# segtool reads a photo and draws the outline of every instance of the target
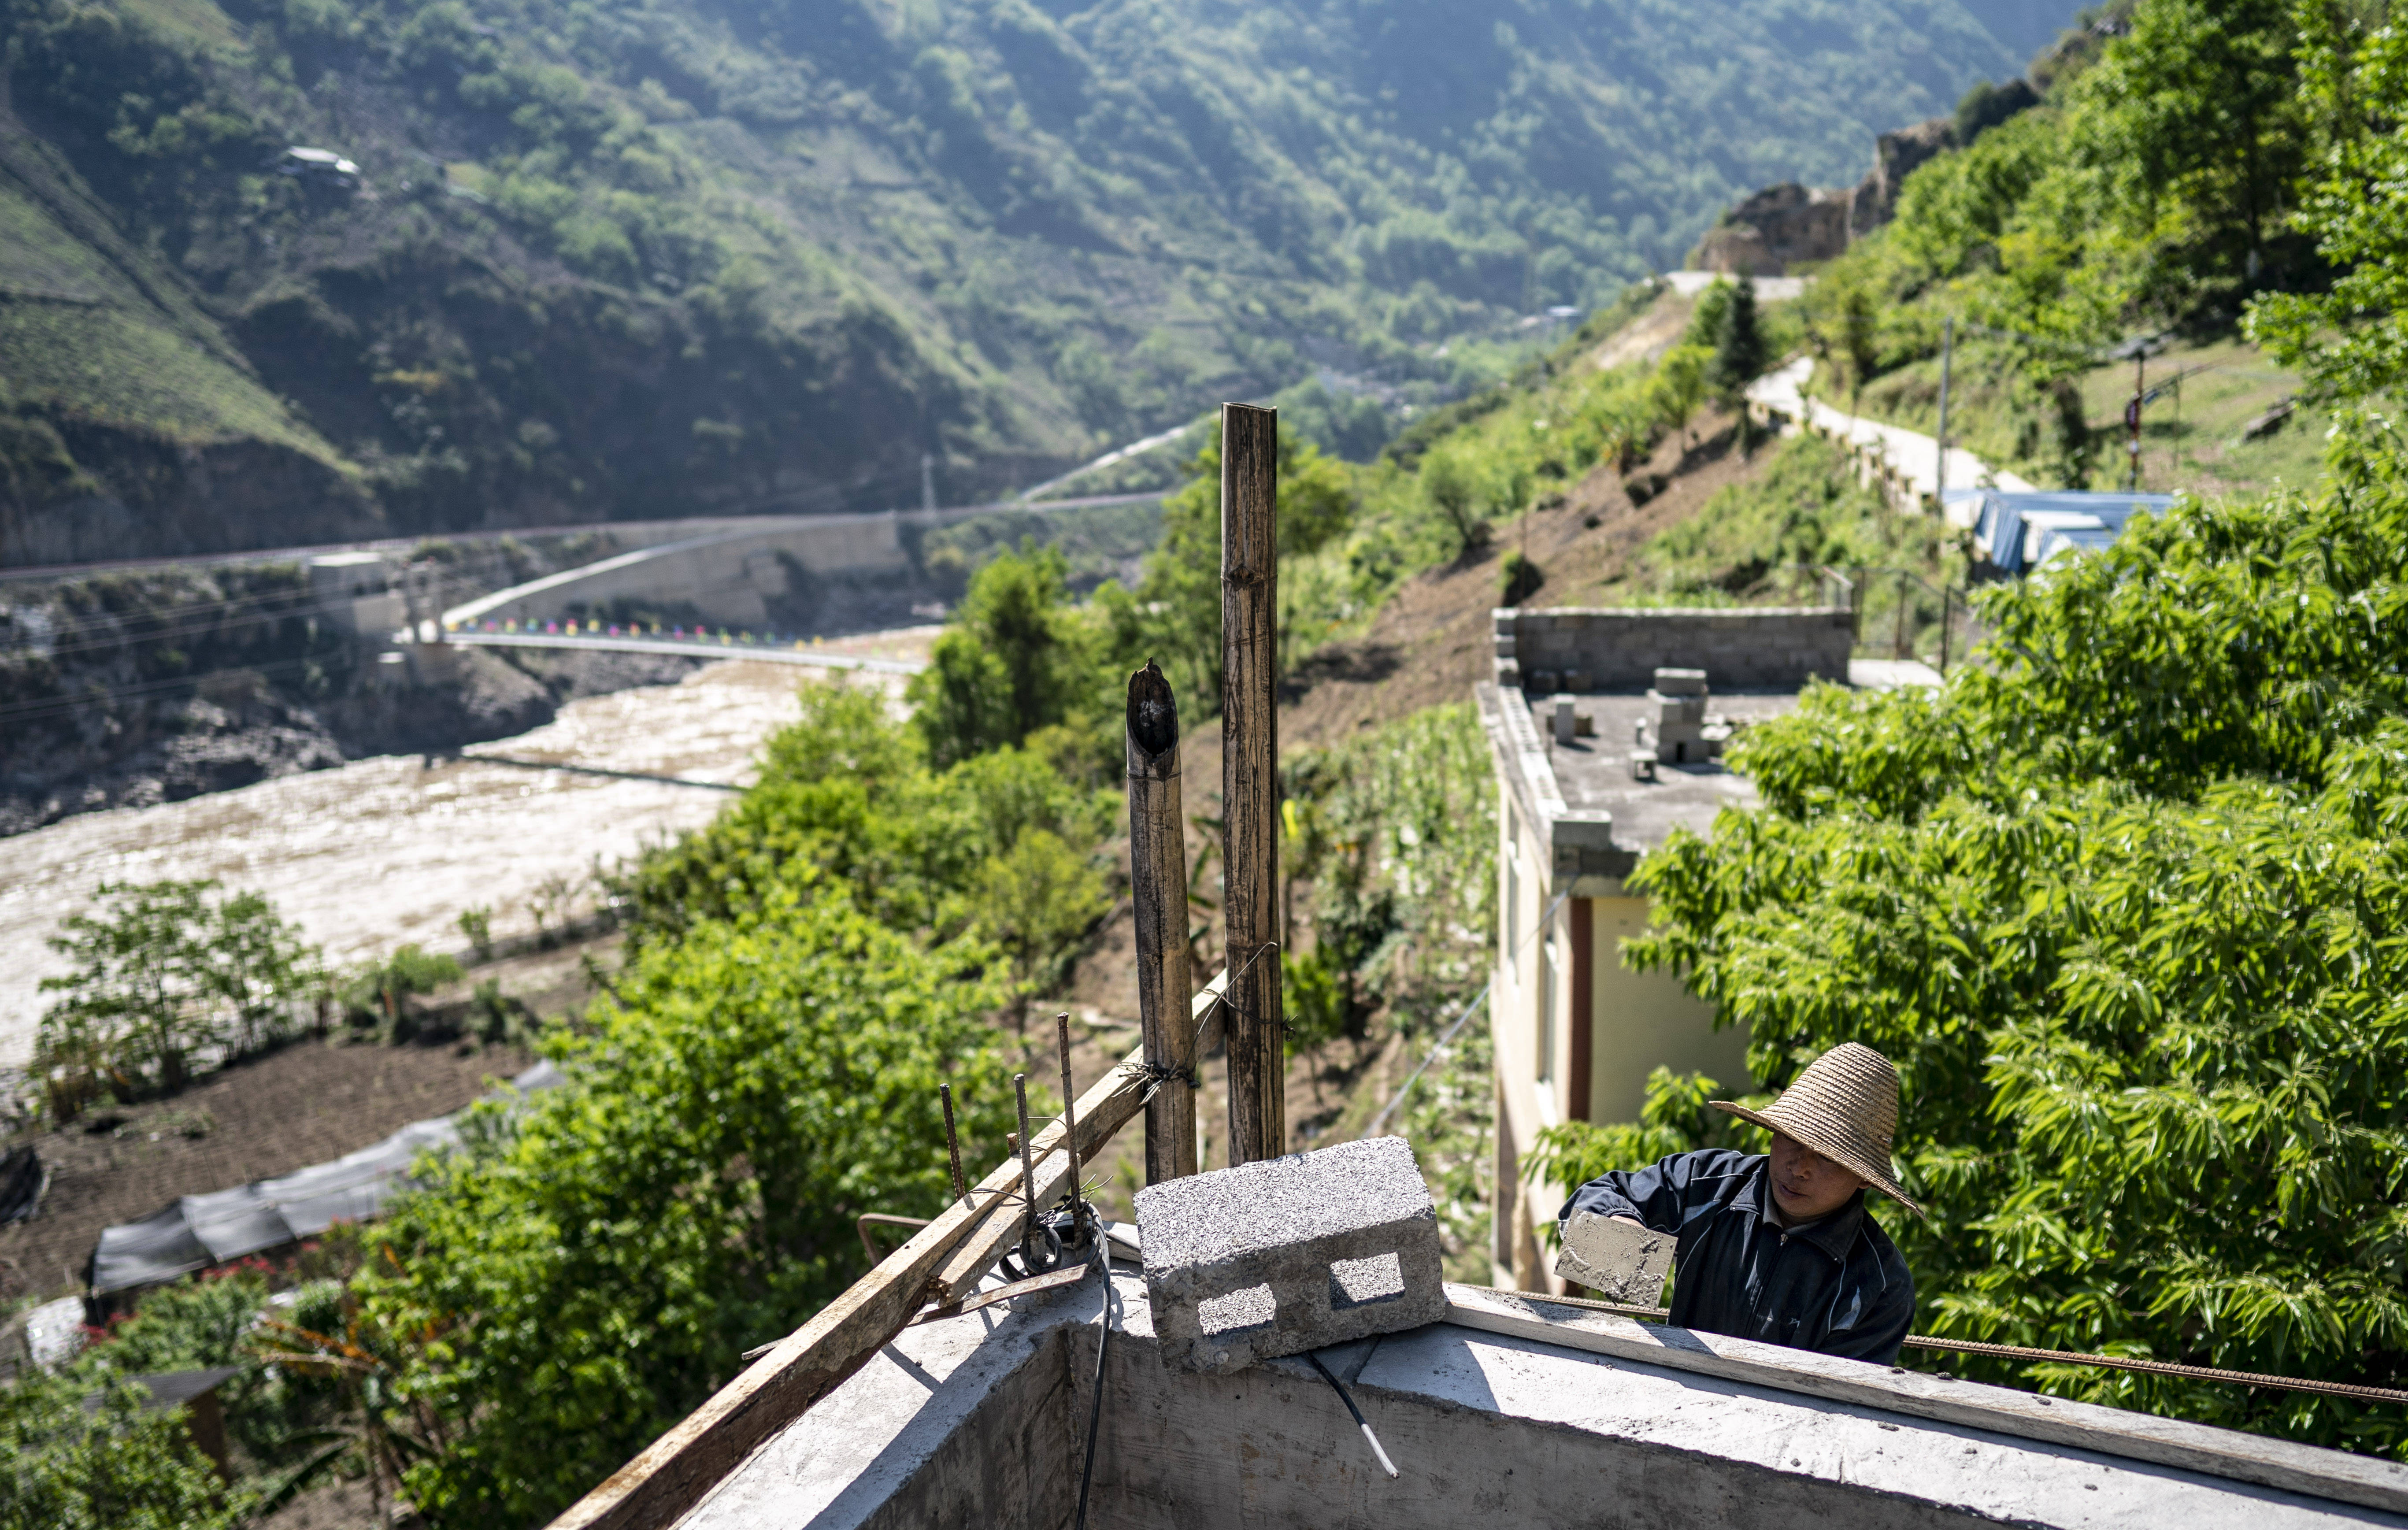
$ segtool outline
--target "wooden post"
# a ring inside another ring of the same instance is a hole
[[[1277,894],[1276,548],[1277,415],[1272,409],[1226,403],[1224,407],[1222,444],[1225,870],[1228,1019],[1229,1165],[1238,1165],[1285,1152],[1283,1034]]]
[[[1935,493],[1936,508],[1944,519],[1945,511],[1944,498],[1947,486],[1947,465],[1945,459],[1947,450],[1954,321],[1953,316],[1943,322],[1943,353],[1938,403],[1937,458],[1935,468]]]
[[[1189,1015],[1191,1006],[1186,868],[1175,695],[1158,666],[1151,661],[1127,684],[1125,744],[1133,899],[1140,1018],[1146,1064],[1166,1074],[1145,1109],[1145,1182],[1150,1185],[1197,1173],[1198,1154],[1195,1099],[1196,1036]]]

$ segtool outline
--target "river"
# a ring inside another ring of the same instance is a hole
[[[45,942],[105,882],[204,878],[265,894],[337,964],[376,956],[411,940],[433,950],[462,951],[461,912],[488,908],[495,937],[533,932],[538,903],[566,881],[590,892],[593,870],[710,820],[752,776],[759,745],[796,715],[796,686],[818,679],[813,670],[737,659],[703,667],[679,684],[641,688],[572,701],[547,725],[430,764],[417,756],[380,756],[170,804],[82,814],[0,841],[0,1066],[28,1061],[46,998],[37,984],[66,965]],[[830,643],[831,650],[922,658],[934,629],[917,628]],[[848,682],[900,691],[899,678],[856,674]]]

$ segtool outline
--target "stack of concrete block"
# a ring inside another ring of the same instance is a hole
[[[1656,761],[1660,764],[1703,763],[1720,752],[1720,741],[1707,736],[1705,708],[1709,695],[1703,669],[1656,668],[1647,695],[1649,709],[1647,716]]]
[[[1405,1138],[1382,1137],[1166,1181],[1139,1191],[1136,1201],[1149,1304],[1166,1366],[1189,1372],[1226,1373],[1256,1362],[1440,1322],[1446,1309],[1435,1207]]]

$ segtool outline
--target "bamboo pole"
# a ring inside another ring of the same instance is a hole
[[[1171,688],[1155,663],[1132,674],[1127,690],[1125,749],[1140,1011],[1145,1062],[1158,1083],[1145,1114],[1145,1182],[1150,1185],[1197,1172],[1198,1157],[1195,1092],[1197,1037],[1189,1016],[1191,990],[1186,871],[1176,702]]]
[[[1228,1001],[1229,1165],[1277,1157],[1285,1151],[1283,1042],[1277,908],[1276,526],[1277,414],[1271,409],[1226,403],[1222,441],[1225,895]]]

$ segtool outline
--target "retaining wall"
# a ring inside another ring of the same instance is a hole
[[[1538,691],[1607,691],[1645,689],[1658,667],[1702,668],[1713,690],[1797,690],[1812,678],[1845,682],[1855,640],[1854,619],[1849,608],[1836,606],[1705,609],[1566,608],[1541,610],[1496,609],[1496,683]]]

